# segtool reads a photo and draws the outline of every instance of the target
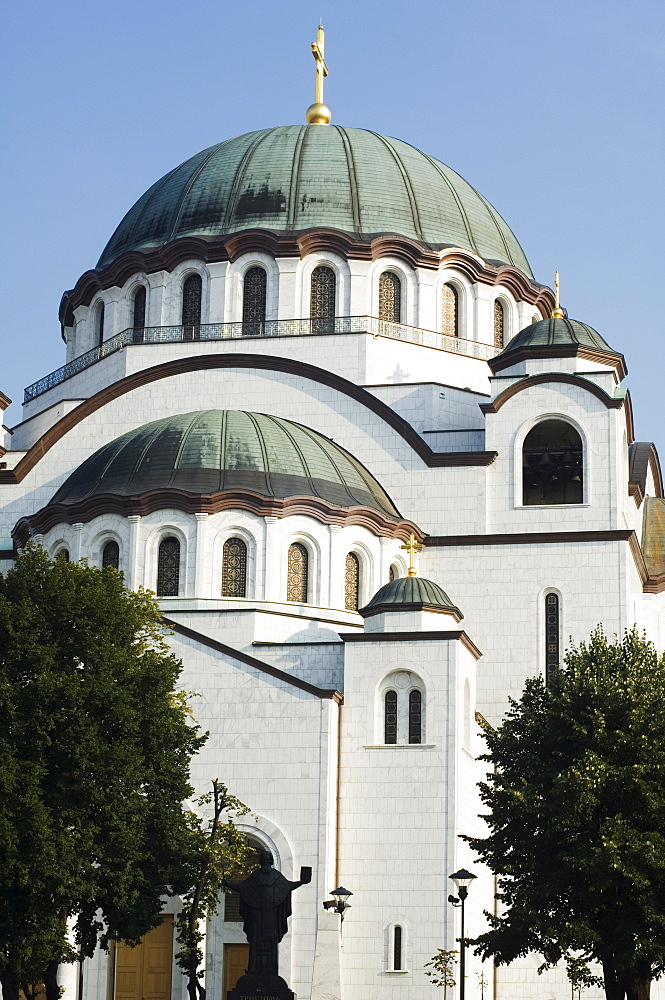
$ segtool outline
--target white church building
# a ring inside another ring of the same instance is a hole
[[[654,445],[634,439],[624,357],[590,326],[567,317],[550,289],[536,282],[518,240],[496,210],[450,167],[399,139],[331,124],[325,112],[308,124],[251,131],[201,151],[157,181],[128,211],[95,264],[63,296],[59,311],[66,363],[25,390],[23,413],[0,437],[0,571],[7,570],[30,538],[55,553],[121,569],[128,587],[155,590],[184,669],[182,687],[198,692],[193,712],[210,737],[192,772],[199,793],[217,776],[253,810],[242,823],[254,846],[269,848],[288,879],[310,864],[314,879],[294,893],[290,931],[281,944],[280,971],[301,1000],[438,1000],[423,967],[438,948],[458,949],[460,911],[449,904],[450,874],[463,866],[477,874],[466,904],[466,934],[479,934],[494,904],[494,882],[458,835],[482,833],[476,782],[484,777],[482,723],[497,724],[528,676],[556,669],[569,639],[584,639],[599,621],[610,635],[636,623],[663,650],[665,643],[665,503]],[[84,964],[82,1000],[182,1000],[185,982],[172,967],[172,899],[161,927],[134,951],[121,946]],[[466,988],[468,998],[567,1000],[569,989],[561,969],[537,976],[538,956],[497,970],[468,953]],[[206,930],[207,1000],[221,1000],[245,968],[246,950],[235,897],[227,897]],[[353,892],[344,921],[321,905],[340,884]],[[66,1000],[77,998],[77,969],[63,969]]]

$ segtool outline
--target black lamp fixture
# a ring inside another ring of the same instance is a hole
[[[461,932],[459,940],[460,944],[460,987],[459,1000],[465,1000],[465,955],[466,951],[464,903],[468,895],[468,890],[471,883],[477,876],[465,869],[461,869],[448,877],[455,883],[458,892],[458,896],[449,895],[448,900],[454,907],[461,906]]]
[[[341,921],[343,921],[345,912],[350,906],[347,900],[353,893],[341,886],[331,892],[332,900],[324,901],[323,905],[325,909],[332,909],[340,915]]]

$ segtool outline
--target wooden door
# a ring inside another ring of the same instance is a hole
[[[240,976],[244,975],[247,969],[249,954],[249,944],[224,944],[224,983],[223,992],[221,1000],[226,1000],[227,992],[234,988]]]
[[[135,948],[131,948],[122,942],[118,943],[115,952],[115,1000],[171,1000],[171,978],[173,954],[173,916],[165,916],[161,923],[147,934]]]

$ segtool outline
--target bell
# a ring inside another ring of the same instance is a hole
[[[553,464],[549,452],[545,451],[542,456],[539,464],[542,466],[550,466]]]
[[[571,482],[581,482],[581,476],[577,472],[571,477]]]

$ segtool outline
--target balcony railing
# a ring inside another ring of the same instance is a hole
[[[327,319],[270,320],[263,322],[241,322],[206,324],[195,326],[165,326],[126,329],[24,389],[24,402],[28,402],[126,346],[172,343],[201,343],[232,339],[265,338],[333,334],[367,333],[377,337],[385,337],[488,361],[499,352],[489,345],[367,316],[352,316]]]

